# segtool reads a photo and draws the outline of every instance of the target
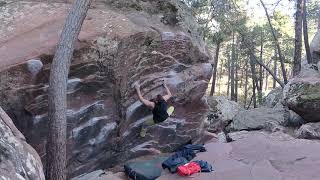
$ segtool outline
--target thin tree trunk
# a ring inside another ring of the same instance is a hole
[[[238,77],[239,79],[238,74],[238,65],[236,61],[235,68],[235,100],[237,103],[238,99]]]
[[[253,100],[253,104],[255,109],[257,107],[256,98],[256,82],[253,77],[252,75],[252,80],[253,86],[252,90],[253,96],[252,94]]]
[[[217,68],[219,55],[220,47],[221,42],[218,41],[216,45],[215,61],[212,75],[212,83],[211,87],[210,96],[214,96],[213,95],[215,92],[215,88],[217,76]]]
[[[249,109],[252,103],[254,96],[252,95],[250,99],[250,101],[247,108],[245,109],[248,110]]]
[[[274,61],[274,68],[273,71],[274,69],[274,74],[277,75],[277,53],[275,48]],[[277,80],[273,79],[273,89],[277,88],[276,87],[276,81]]]
[[[312,64],[312,57],[309,44],[308,31],[307,15],[306,4],[306,0],[302,0],[303,2],[303,13],[302,11],[303,19],[303,26],[304,42],[305,48],[307,60],[308,64]]]
[[[222,93],[221,92],[220,89],[221,91],[221,82],[222,84],[221,80],[223,73],[223,66],[222,68],[224,61],[223,63],[223,59],[220,64],[219,72],[220,72],[218,76],[218,84],[217,82],[218,86],[218,94]]]
[[[256,75],[256,68],[255,63],[253,59],[252,55],[250,55],[250,64],[251,68],[252,78],[254,85],[253,83],[253,87],[254,91],[253,89],[254,101],[254,107],[256,107],[256,93],[255,89],[257,89],[258,91],[258,95],[259,97],[259,88],[260,90],[259,86],[258,79]]]
[[[228,75],[227,90],[227,97],[229,97],[230,91],[230,81],[231,77],[230,79],[231,75],[231,65],[229,64],[231,64],[229,48],[227,48],[228,53],[227,51],[228,66]]]
[[[294,51],[293,70],[293,76],[294,76],[298,75],[301,69],[301,59],[302,35],[302,0],[297,0],[296,8],[295,21],[295,47]]]
[[[235,100],[237,103],[238,99],[238,78],[239,80],[238,73],[239,66],[238,61],[238,46],[235,50]]]
[[[268,89],[268,81],[269,75],[266,71],[265,73],[265,79],[266,77],[265,82],[265,91],[269,90]]]
[[[245,73],[244,68],[240,68],[241,70],[240,82],[239,87],[240,89],[243,88],[243,78]]]
[[[247,100],[248,94],[248,59],[246,59],[245,66],[245,81],[244,96],[244,105],[245,103],[244,107],[246,107]]]
[[[73,5],[66,20],[66,22],[61,34],[57,48],[51,67],[48,94],[49,99],[48,100],[49,129],[47,143],[47,153],[46,180],[66,180],[66,129],[67,125],[66,120],[67,99],[66,95],[67,89],[67,81],[70,64],[74,49],[74,44],[80,32],[84,20],[91,2],[91,0],[76,0]]]
[[[258,59],[254,53],[253,49],[252,51],[252,46],[248,45],[245,39],[243,42],[242,42],[249,51],[248,51],[250,55],[252,55],[254,60],[260,65],[263,66],[264,69],[268,71],[268,72],[273,78],[275,80],[279,83],[282,88],[283,88],[285,84],[275,75],[271,69],[262,62],[258,60]],[[239,31],[237,31],[242,37],[243,39],[247,38]]]
[[[232,50],[231,63],[230,67],[231,69],[230,73],[231,77],[230,76],[231,84],[231,100],[235,101],[236,100],[235,95],[235,36],[233,32]]]
[[[259,77],[260,89],[258,90],[262,91],[263,85],[263,68],[260,64],[259,66]],[[263,44],[264,46],[263,41],[263,34],[261,29],[261,37],[260,52],[260,61],[263,62]]]
[[[263,104],[262,103],[262,89],[263,83],[262,70],[263,70],[261,65],[259,65],[259,83],[257,84],[259,84],[258,88],[260,88],[256,90],[258,90],[258,97],[259,105]],[[261,38],[260,53],[260,61],[263,62],[263,44],[262,31],[261,34]]]
[[[277,48],[279,56],[281,67],[284,83],[284,84],[288,84],[286,83],[288,82],[286,73],[284,63],[285,61],[282,55],[281,49],[279,44],[278,39],[275,33],[275,31],[272,25],[271,20],[270,18],[266,7],[262,0],[260,0],[261,3],[265,11],[268,21],[273,37],[275,41],[275,44]]]
[[[220,69],[219,80],[219,94],[221,94],[221,88],[223,73],[223,68],[224,62],[222,58],[220,65]]]
[[[318,14],[318,24],[317,29],[319,32],[320,28],[320,10],[317,11],[319,11]]]

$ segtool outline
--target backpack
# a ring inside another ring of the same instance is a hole
[[[197,161],[192,161],[198,164],[201,168],[201,172],[212,172],[213,170],[213,169],[212,165],[205,161],[201,160],[195,160]]]
[[[166,168],[172,173],[175,173],[177,171],[177,167],[178,167],[187,163],[188,163],[188,160],[186,158],[182,157],[172,157],[168,158],[166,161],[165,160],[162,164],[163,169],[167,169]]]
[[[191,162],[191,163],[186,164],[182,166],[179,166],[177,169],[177,173],[181,176],[189,176],[193,174],[197,173],[201,171],[201,167],[196,163],[195,162]]]

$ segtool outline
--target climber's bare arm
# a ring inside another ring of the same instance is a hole
[[[145,105],[151,109],[153,109],[155,107],[155,103],[143,98],[142,94],[141,96],[140,86],[138,85],[136,85],[135,88],[137,92],[139,100]]]
[[[166,84],[164,83],[163,85],[166,90],[167,95],[163,96],[163,98],[166,102],[167,101],[172,97],[172,94]]]

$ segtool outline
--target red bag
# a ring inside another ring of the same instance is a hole
[[[179,166],[177,169],[177,173],[181,176],[189,176],[193,174],[197,173],[201,171],[201,167],[196,163],[195,162],[191,162],[191,163],[186,164],[182,166]]]

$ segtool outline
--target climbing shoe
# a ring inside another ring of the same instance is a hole
[[[143,137],[147,136],[146,135],[147,129],[144,127],[142,127],[140,132],[140,136]]]

